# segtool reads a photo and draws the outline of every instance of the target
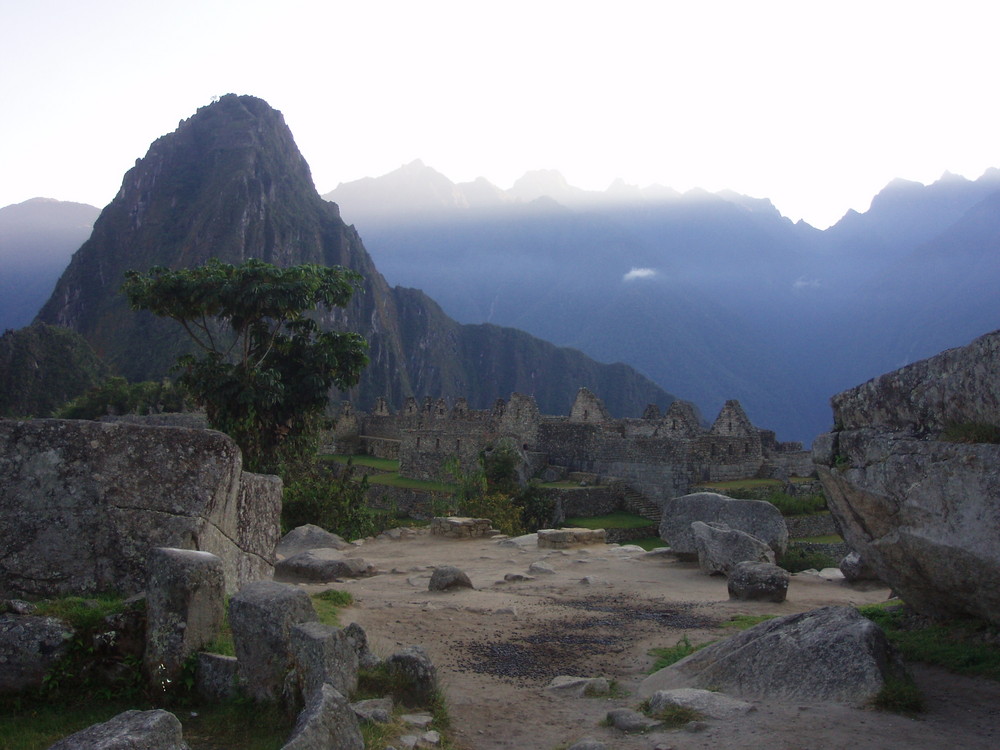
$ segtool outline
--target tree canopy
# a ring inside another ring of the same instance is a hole
[[[367,361],[367,344],[358,333],[325,331],[306,314],[318,307],[346,306],[361,276],[340,266],[303,265],[281,268],[253,258],[236,267],[213,258],[200,267],[175,270],[155,266],[146,273],[127,271],[123,289],[132,308],[173,319],[182,325],[199,351],[179,357],[180,381],[204,408],[211,426],[229,434],[241,446],[248,469],[274,472],[314,446],[331,387],[344,390],[356,384]]]

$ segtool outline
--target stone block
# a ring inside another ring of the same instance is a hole
[[[148,560],[147,605],[147,631],[144,667],[154,689],[165,689],[180,678],[184,663],[189,656],[215,639],[223,624],[225,612],[225,578],[222,560],[211,553],[169,548],[155,548],[150,551]]]
[[[30,615],[0,615],[0,694],[13,693],[40,687],[47,672],[66,655],[73,633],[65,623],[55,618]]]
[[[230,700],[238,696],[239,692],[238,681],[238,665],[236,657],[210,653],[202,652],[198,654],[195,675],[195,688],[198,695],[209,702],[222,702]]]
[[[432,536],[436,536],[454,539],[467,539],[488,537],[492,534],[491,521],[487,519],[460,517],[434,517],[431,521],[430,532]]]
[[[329,750],[333,748],[337,750],[364,750],[364,744],[357,717],[346,698],[330,684],[323,684],[316,690],[299,715],[289,740],[281,750]]]
[[[343,695],[350,695],[356,690],[358,683],[359,655],[352,640],[344,629],[317,622],[305,622],[293,626],[290,631],[290,648],[300,690],[306,703],[324,683],[329,683]]]
[[[241,684],[246,693],[255,700],[272,701],[282,699],[286,674],[294,667],[290,644],[292,626],[300,623],[317,621],[318,617],[308,595],[300,589],[280,583],[264,581],[248,584],[230,599],[229,617],[239,666],[238,672]]]
[[[606,544],[606,533],[603,529],[567,528],[560,529],[543,529],[538,531],[537,544],[540,549],[566,549],[576,547]]]

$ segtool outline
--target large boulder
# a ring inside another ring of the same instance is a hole
[[[0,596],[42,597],[115,591],[128,595],[142,591],[146,581],[146,557],[151,547],[170,547],[211,552],[223,560],[227,591],[233,592],[244,582],[271,576],[275,543],[280,533],[281,479],[243,472],[240,450],[228,436],[215,431],[74,420],[0,420],[0,539],[4,539],[4,553],[0,561]]]
[[[903,668],[898,656],[879,627],[851,607],[827,607],[773,619],[703,649],[649,676],[640,684],[639,695],[647,699],[658,691],[682,687],[718,690],[744,699],[827,700],[859,704],[869,701],[882,689],[887,677],[901,676]]]
[[[957,424],[1000,425],[1000,332],[993,332],[960,349],[954,349],[880,377],[833,397],[834,421],[839,430],[816,438],[812,453],[832,512],[851,548],[910,605],[928,616],[974,615],[1000,625],[1000,445],[942,441],[944,429]]]
[[[66,737],[50,746],[49,750],[188,750],[188,746],[183,740],[181,723],[173,714],[164,710],[157,709],[148,711],[130,710],[117,715],[105,722],[97,724]]]
[[[691,530],[694,537],[700,569],[710,575],[721,574],[726,575],[741,562],[748,561],[774,563],[774,553],[767,543],[747,533],[715,523],[708,524],[697,521],[691,524]]]
[[[698,550],[691,529],[692,522],[717,523],[746,533],[767,543],[779,558],[787,549],[788,533],[784,518],[775,506],[764,501],[756,500],[734,499],[714,492],[698,492],[673,499],[662,506],[663,513],[659,528],[659,536],[679,555],[693,559]]]

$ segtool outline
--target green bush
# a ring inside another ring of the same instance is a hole
[[[826,553],[810,551],[804,549],[792,547],[777,561],[779,566],[791,573],[796,573],[811,569],[821,570],[825,568],[837,567],[838,563],[835,559]]]
[[[54,415],[58,418],[95,420],[107,415],[141,414],[189,411],[194,407],[189,395],[184,388],[167,380],[160,382],[147,381],[129,384],[123,377],[111,377],[59,408]]]
[[[1000,680],[1000,631],[994,626],[973,618],[958,618],[942,622],[933,622],[917,615],[902,603],[872,604],[859,608],[861,614],[878,624],[906,659],[938,665],[958,673]]]
[[[783,492],[774,492],[767,497],[766,501],[776,506],[784,517],[816,514],[827,509],[825,497],[821,494],[798,496],[789,495]]]
[[[282,527],[286,531],[305,524],[314,524],[350,540],[371,536],[380,531],[379,520],[385,518],[369,507],[365,501],[368,487],[367,476],[357,480],[350,465],[339,475],[327,465],[314,463],[297,472],[293,479],[284,486],[282,513]]]

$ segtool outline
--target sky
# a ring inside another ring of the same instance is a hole
[[[417,158],[458,183],[482,176],[504,189],[528,170],[556,169],[574,186],[601,191],[619,177],[629,184],[724,190],[770,199],[784,215],[824,229],[850,209],[865,211],[874,195],[895,177],[930,184],[947,171],[973,179],[1000,163],[1000,98],[996,94],[996,42],[1000,5],[985,0],[789,2],[581,0],[346,1],[100,0],[7,0],[0,9],[0,207],[39,196],[104,206],[114,198],[124,174],[154,141],[220,94],[234,93],[260,96],[282,112],[322,194],[343,182],[385,174]]]

